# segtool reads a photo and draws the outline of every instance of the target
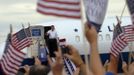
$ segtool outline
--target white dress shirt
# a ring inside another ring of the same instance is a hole
[[[56,30],[52,30],[54,31],[50,30],[46,33],[49,35],[49,39],[57,39],[58,36]]]

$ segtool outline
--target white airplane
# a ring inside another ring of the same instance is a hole
[[[38,25],[48,26],[55,25],[56,30],[60,39],[65,38],[67,43],[67,44],[71,44],[77,48],[79,52],[82,56],[84,59],[84,55],[89,55],[90,51],[90,48],[87,41],[84,39],[83,28],[81,21],[82,20],[55,20],[55,21],[43,23],[42,23]],[[104,21],[100,31],[102,31],[98,33],[98,38],[99,36],[98,42],[99,48],[98,48],[101,55],[100,54],[103,64],[108,58],[109,60],[109,54],[112,41],[113,35],[113,31],[112,33],[113,27],[114,29],[113,22],[116,26],[117,22],[117,21],[115,17],[106,17]],[[127,17],[122,17],[121,22],[122,20],[122,26],[129,25],[131,24],[131,20],[129,16],[125,16]],[[123,51],[122,55],[124,60],[128,60],[127,56],[128,56],[129,47],[127,46]],[[119,64],[120,68],[119,69],[119,73],[121,70],[121,64]]]
[[[83,33],[83,28],[82,24],[80,20],[74,20],[70,19],[72,20],[57,20],[52,22],[48,22],[39,24],[36,25],[48,26],[54,25],[58,34],[58,35],[60,39],[65,38],[67,40],[67,44],[71,44],[75,46],[79,51],[81,55],[86,54],[85,51],[88,51],[89,54],[89,51],[90,49],[86,40],[84,40],[84,36],[85,37]],[[110,49],[113,36],[113,22],[116,25],[117,22],[115,17],[108,17],[106,18],[105,18],[104,22],[99,33],[98,34],[99,40],[98,38],[99,51],[101,54],[108,53],[109,53]],[[122,26],[129,25],[131,24],[131,20],[130,17],[123,17],[122,20]],[[126,47],[124,51],[128,51],[128,47],[127,49]]]
[[[34,25],[32,25],[33,29],[37,29],[41,27],[38,26],[44,26],[47,30],[47,28],[49,29],[51,25],[54,25],[58,34],[58,35],[60,39],[65,38],[68,45],[69,44],[70,44],[76,47],[81,55],[88,55],[90,51],[90,48],[86,40],[84,39],[83,28],[82,24],[80,20],[66,19],[68,20],[57,20],[43,23]],[[113,34],[112,29],[113,31],[113,23],[116,24],[117,22],[115,17],[108,17],[106,18],[105,18],[104,22],[99,33],[98,34],[98,38],[99,36],[98,42],[99,48],[98,48],[101,55],[102,62],[104,62],[110,57],[108,57],[110,50]],[[131,24],[131,20],[129,16],[125,16],[127,17],[122,17],[121,22],[122,20],[122,26],[128,25]],[[4,43],[0,45],[0,52],[1,50],[0,55],[0,59],[1,57],[3,52],[2,50],[4,50],[4,45],[5,45]],[[122,51],[124,52],[123,55],[124,56],[128,55],[129,48],[127,47]],[[42,33],[41,31],[41,35],[43,34],[44,37],[44,31],[45,31],[44,29]],[[32,34],[35,35],[32,37],[36,37],[36,34]],[[123,58],[126,60],[127,60],[127,58]],[[33,31],[36,32],[36,31],[37,30]]]

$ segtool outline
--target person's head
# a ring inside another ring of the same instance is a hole
[[[54,25],[51,25],[51,29],[54,30],[55,29]]]
[[[35,65],[31,67],[29,73],[29,75],[47,75],[49,71],[49,68],[45,67],[47,66],[39,65]]]

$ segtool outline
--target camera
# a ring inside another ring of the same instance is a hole
[[[69,48],[67,46],[61,45],[63,46],[60,46],[62,53],[63,54],[69,54]]]

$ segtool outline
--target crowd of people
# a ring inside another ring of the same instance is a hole
[[[24,66],[25,71],[25,75],[48,75],[49,71],[50,70],[51,70],[53,75],[66,75],[64,71],[63,58],[64,57],[66,57],[72,60],[72,61],[75,65],[77,67],[75,71],[74,70],[74,75],[117,75],[117,71],[118,61],[119,59],[114,57],[113,55],[110,55],[110,59],[108,63],[107,65],[107,63],[104,65],[102,64],[99,54],[97,42],[97,32],[94,26],[88,25],[87,24],[86,22],[85,29],[85,35],[89,44],[91,49],[90,56],[90,61],[89,59],[90,65],[87,64],[83,62],[83,61],[78,51],[75,47],[71,45],[67,45],[67,46],[69,49],[69,53],[65,54],[62,54],[62,53],[60,48],[58,48],[58,50],[54,52],[55,56],[55,61],[52,60],[50,56],[51,55],[47,55],[47,58],[49,65],[50,68],[49,68],[46,66],[42,65],[40,60],[36,57],[35,58],[35,64],[31,67],[27,65]],[[122,67],[122,68],[124,72],[124,75],[134,75],[134,62],[128,66],[127,65],[124,61]]]

